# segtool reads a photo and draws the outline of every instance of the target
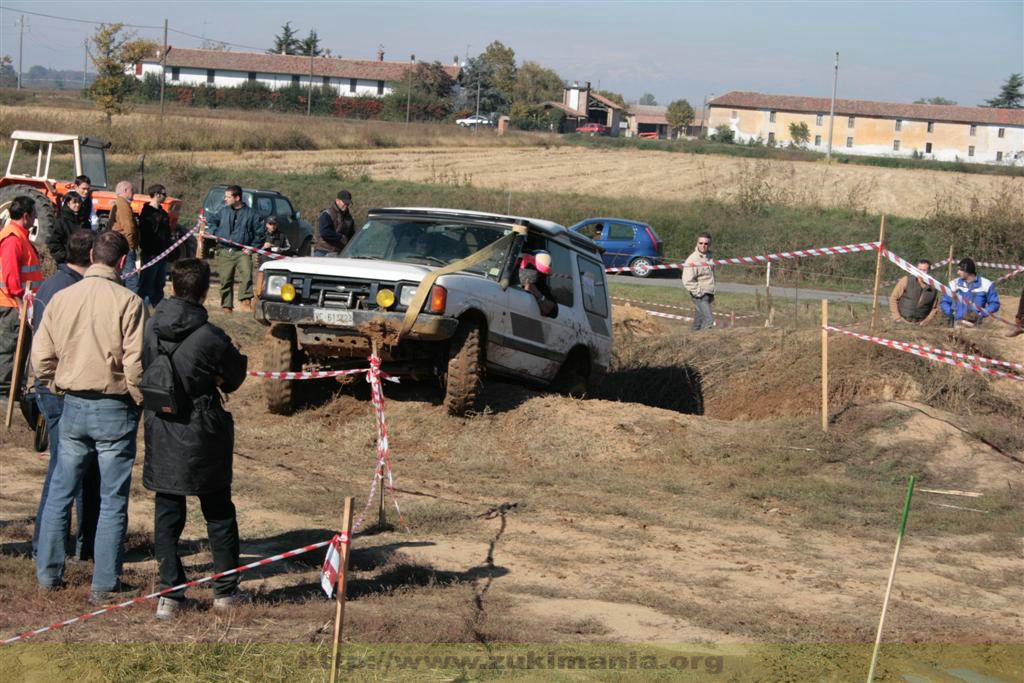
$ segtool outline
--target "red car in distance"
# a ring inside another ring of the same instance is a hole
[[[597,135],[607,135],[609,132],[609,127],[605,125],[591,122],[592,123],[587,123],[577,128],[575,133],[588,134],[592,136]]]

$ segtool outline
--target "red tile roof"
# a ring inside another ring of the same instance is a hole
[[[846,116],[860,116],[885,118],[1019,126],[1024,126],[1024,109],[1004,109],[947,105],[909,104],[860,100],[837,99],[835,103],[835,114]],[[709,105],[716,107],[731,107],[741,109],[775,110],[813,113],[828,113],[830,106],[830,98],[775,95],[752,92],[733,91],[709,101]]]
[[[592,91],[589,92],[589,97],[606,106],[612,109],[619,110],[624,110],[623,106],[611,100]]]
[[[303,56],[182,48],[168,48],[166,66],[173,67],[295,75],[308,75],[310,71],[310,58]],[[409,62],[340,59],[327,57],[317,57],[312,60],[314,77],[354,78],[368,80],[401,81],[413,63]],[[461,68],[455,65],[443,65],[444,70],[454,79],[458,78]],[[155,57],[144,60],[149,63],[159,63],[159,59]]]

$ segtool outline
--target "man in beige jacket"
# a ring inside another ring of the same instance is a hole
[[[704,231],[698,237],[695,250],[685,261],[682,271],[682,279],[683,285],[690,294],[695,306],[695,318],[691,330],[701,330],[711,328],[713,324],[712,304],[714,300],[715,290],[714,266],[710,263],[711,257],[711,233]]]
[[[98,463],[101,482],[101,505],[95,540],[91,603],[103,604],[125,592],[121,585],[123,543],[127,525],[127,509],[142,393],[139,387],[142,375],[141,358],[145,312],[143,300],[121,285],[120,276],[129,250],[127,241],[119,232],[109,231],[98,235],[91,251],[91,264],[81,281],[55,294],[46,308],[32,347],[32,361],[38,380],[53,391],[65,394],[59,438],[58,460],[53,473],[41,523],[36,570],[38,581],[43,590],[56,590],[63,583],[65,543],[70,521],[69,507],[90,463]]]
[[[116,199],[108,217],[107,225],[110,230],[117,232],[124,236],[128,243],[129,253],[121,276],[135,272],[140,265],[140,250],[141,246],[139,237],[138,220],[132,209],[132,202],[135,192],[134,187],[130,181],[123,180],[118,183],[115,190]],[[134,293],[138,294],[140,281],[138,274],[124,278],[124,285]]]

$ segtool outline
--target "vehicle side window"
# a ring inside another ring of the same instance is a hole
[[[255,206],[256,210],[262,215],[267,216],[274,214],[274,208],[273,201],[270,197],[264,196],[256,196]]]
[[[583,226],[579,231],[580,233],[596,241],[601,239],[602,234],[604,230],[604,223],[593,223]]]
[[[586,311],[602,317],[608,317],[608,301],[605,286],[604,266],[578,255],[577,260],[579,267],[583,303]]]
[[[632,241],[634,238],[634,227],[631,225],[619,223],[610,223],[608,230],[608,240],[625,240]]]
[[[284,216],[291,218],[294,214],[294,209],[288,200],[283,197],[275,197],[275,209],[274,213],[278,216]]]
[[[571,256],[569,249],[553,241],[548,241],[547,248],[552,257],[552,272],[548,279],[549,289],[554,300],[560,305],[572,307],[574,303]]]

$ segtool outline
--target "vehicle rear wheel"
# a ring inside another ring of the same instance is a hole
[[[33,445],[36,452],[41,453],[47,451],[49,444],[48,428],[44,416],[41,414],[37,416],[34,433]]]
[[[55,206],[45,194],[30,186],[22,185],[10,185],[0,189],[0,226],[5,225],[9,217],[9,207],[15,197],[24,195],[29,197],[35,201],[37,216],[36,223],[30,231],[30,238],[36,247],[41,259],[46,263],[45,272],[50,272],[55,268],[46,245],[46,239],[50,235],[57,218],[57,211]]]
[[[589,392],[589,387],[590,364],[588,355],[583,349],[577,348],[571,353],[563,364],[553,383],[553,387],[557,392],[579,399],[586,398]]]
[[[646,257],[636,257],[629,264],[630,272],[636,277],[644,278],[649,276],[653,272],[652,268],[653,264],[650,258]]]
[[[484,363],[484,354],[483,337],[479,322],[472,320],[463,320],[450,342],[446,375],[444,404],[450,415],[463,416],[476,408],[481,388]]]
[[[264,356],[264,369],[273,372],[288,372],[297,370],[300,366],[294,327],[290,325],[274,325],[268,332]],[[280,415],[290,415],[294,411],[295,397],[295,381],[271,379],[265,379],[264,384],[264,392],[269,412]]]

